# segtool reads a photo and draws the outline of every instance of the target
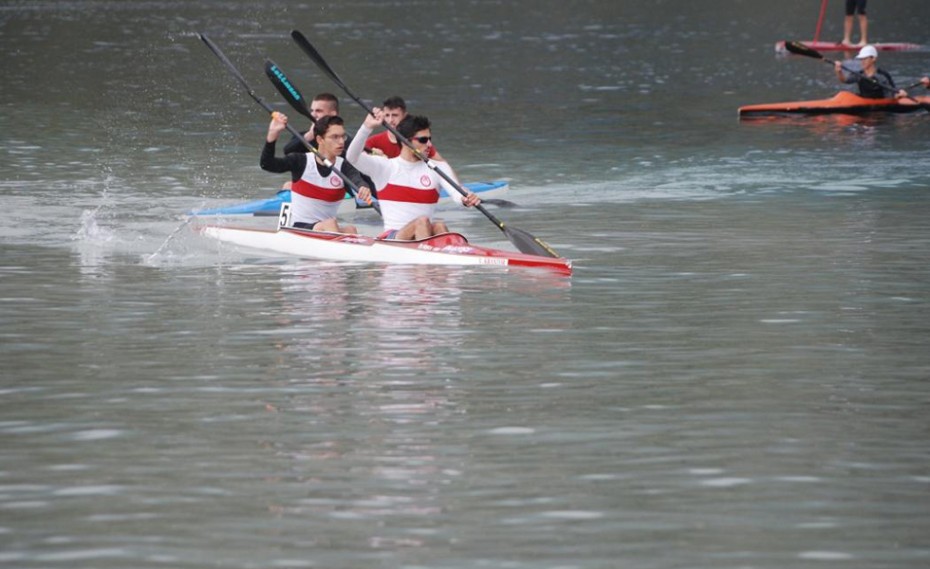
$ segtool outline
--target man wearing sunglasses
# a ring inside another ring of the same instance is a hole
[[[383,111],[376,107],[371,114],[367,115],[346,153],[347,159],[363,173],[371,177],[375,185],[383,217],[384,231],[379,237],[383,239],[418,240],[449,231],[446,224],[433,218],[441,186],[457,202],[469,207],[479,204],[481,200],[473,192],[464,197],[423,161],[432,145],[431,124],[425,116],[409,115],[398,123],[396,130],[411,142],[412,148],[404,144],[399,156],[392,158],[364,153],[365,142],[375,128],[385,121]],[[433,165],[454,180],[456,176],[447,162],[430,161]]]

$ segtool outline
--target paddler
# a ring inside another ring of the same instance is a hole
[[[294,227],[323,231],[356,234],[356,226],[339,224],[335,218],[346,192],[344,181],[315,154],[307,152],[286,154],[282,159],[275,156],[276,142],[281,132],[287,128],[287,116],[275,111],[270,124],[259,163],[263,170],[276,173],[292,172],[291,214]],[[345,149],[346,135],[343,119],[337,115],[327,115],[315,122],[313,126],[314,142],[320,155],[326,158],[359,188],[359,198],[367,201],[371,194],[367,187],[363,187],[360,172],[340,156]]]
[[[315,144],[314,130],[314,123],[325,116],[339,116],[339,102],[336,96],[327,92],[323,92],[315,95],[310,104],[309,113],[312,118],[312,122],[307,130],[301,132],[303,139],[312,144]],[[294,135],[284,146],[284,154],[295,153],[302,153],[306,152],[303,142]],[[346,148],[351,141],[350,136],[346,143]]]
[[[400,155],[403,145],[388,129],[369,137],[366,141],[365,148],[366,152],[393,158]],[[385,122],[395,128],[408,115],[406,103],[401,96],[391,96],[384,100],[381,107]],[[444,160],[438,153],[435,146],[430,144],[428,158],[439,160]]]
[[[299,137],[293,135],[284,148],[284,154],[297,153],[305,153],[304,140],[315,146],[314,126],[315,122],[326,116],[339,116],[339,102],[336,96],[328,92],[322,92],[315,95],[311,101],[309,111],[312,121],[308,130],[301,133],[303,140]],[[359,188],[364,187],[371,189],[372,182],[363,176],[362,184],[357,184]],[[352,138],[348,133],[345,143],[346,149],[351,142]],[[291,189],[291,182],[287,181],[281,186],[285,189]],[[345,149],[341,156],[345,159]]]
[[[835,62],[835,73],[840,82],[849,84],[856,83],[861,97],[875,99],[888,98],[893,97],[897,99],[909,96],[903,89],[897,89],[891,75],[887,72],[877,67],[876,63],[878,55],[876,48],[871,45],[865,45],[858,53],[854,61]]]
[[[469,207],[479,204],[480,200],[476,194],[469,192],[464,197],[442,177],[431,168],[406,144],[396,158],[390,158],[364,153],[364,146],[373,129],[383,124],[384,116],[382,109],[374,108],[372,114],[368,114],[347,151],[347,159],[361,171],[371,177],[377,189],[384,225],[380,239],[415,240],[424,239],[439,233],[449,232],[446,224],[433,218],[441,186],[457,202]],[[409,140],[421,155],[426,156],[432,144],[431,123],[427,117],[415,115],[408,115],[396,125],[396,131]],[[433,165],[451,178],[457,181],[454,173],[446,161],[430,161]]]

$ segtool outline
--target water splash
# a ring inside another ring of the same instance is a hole
[[[80,227],[72,237],[72,241],[109,242],[113,240],[114,236],[113,232],[99,225],[97,219],[98,213],[102,207],[102,205],[92,210],[84,210],[81,215]]]
[[[145,264],[151,264],[156,262],[158,258],[163,252],[176,235],[180,233],[185,228],[190,225],[191,222],[196,216],[187,216],[181,224],[172,231],[161,245],[150,255],[145,260]]]

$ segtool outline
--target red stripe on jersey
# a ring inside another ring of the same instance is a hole
[[[342,180],[337,177],[340,186],[333,188],[326,188],[312,184],[302,179],[292,183],[292,189],[293,191],[303,196],[329,202],[336,202],[342,200],[345,196],[345,189],[342,183]]]
[[[378,198],[383,200],[414,203],[421,203],[428,204],[437,203],[439,198],[439,192],[435,189],[420,189],[397,185],[390,183],[378,191]]]

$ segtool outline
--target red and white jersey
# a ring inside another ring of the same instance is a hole
[[[457,202],[462,203],[462,196],[436,172],[421,160],[411,162],[399,157],[390,159],[380,156],[369,155],[363,152],[364,143],[370,131],[363,125],[347,151],[347,158],[356,168],[370,177],[375,184],[383,218],[384,231],[399,230],[417,217],[424,216],[432,219],[439,196],[439,187],[444,187],[449,195]],[[454,174],[445,162],[431,162],[432,165],[441,170],[457,182]]]
[[[329,175],[325,177],[320,175],[318,166],[313,154],[307,154],[307,164],[300,179],[292,184],[291,210],[293,222],[314,223],[336,217],[340,205],[345,196],[346,191],[343,180],[331,170]],[[336,157],[335,168],[342,168],[343,161],[342,157]]]

